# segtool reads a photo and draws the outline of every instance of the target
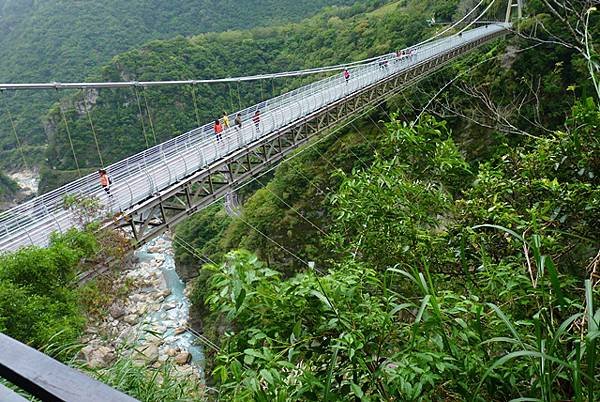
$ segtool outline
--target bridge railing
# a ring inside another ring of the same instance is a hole
[[[43,401],[87,402],[98,401],[125,402],[136,402],[137,400],[114,389],[86,375],[55,360],[44,354],[5,335],[0,333],[0,376],[20,390]],[[0,384],[0,402],[23,402],[29,400],[19,395],[15,392]]]
[[[504,24],[496,24],[475,29],[405,50],[405,55],[398,59],[395,54],[387,54],[374,61],[350,69],[351,77],[348,83],[339,73],[247,108],[229,116],[232,124],[237,113],[242,115],[242,131],[232,127],[222,132],[223,140],[217,142],[210,123],[190,131],[109,166],[107,170],[113,181],[116,202],[110,204],[110,210],[126,209],[142,201],[186,176],[208,165],[215,160],[269,133],[317,110],[325,105],[350,95],[359,90],[399,71],[413,67],[443,53],[495,31],[507,29]],[[72,214],[61,207],[65,194],[76,194],[101,197],[106,197],[99,185],[96,174],[91,174],[10,210],[0,216],[0,244],[4,237],[14,235],[28,237],[30,244],[40,244],[40,240],[47,239],[49,230],[63,231],[73,226]],[[252,118],[256,110],[261,110],[260,130],[255,130]]]

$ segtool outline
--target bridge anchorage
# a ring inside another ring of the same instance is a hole
[[[509,33],[510,23],[494,23],[441,39],[427,41],[398,54],[392,53],[358,63],[352,63],[348,80],[340,73],[253,106],[229,116],[231,122],[239,114],[243,124],[224,130],[220,141],[214,137],[212,124],[205,125],[111,165],[106,168],[113,181],[110,200],[99,185],[97,174],[89,175],[17,207],[0,215],[0,250],[13,250],[29,245],[45,246],[52,232],[62,232],[76,225],[74,213],[63,208],[63,198],[68,195],[100,198],[116,218],[104,223],[104,228],[120,230],[131,239],[133,247],[138,247],[173,227],[187,217],[227,195],[252,178],[281,161],[288,155],[321,133],[344,126],[344,122],[363,114],[459,57],[488,42]],[[81,85],[106,87],[111,83]],[[34,84],[32,88],[42,88],[44,84]],[[256,110],[260,110],[260,119],[255,118]]]

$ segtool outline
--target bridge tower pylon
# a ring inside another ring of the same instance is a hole
[[[508,3],[506,13],[505,22],[508,23],[510,22],[512,14],[512,9],[516,7],[517,9],[517,16],[520,20],[523,16],[523,1],[525,0],[508,0]]]

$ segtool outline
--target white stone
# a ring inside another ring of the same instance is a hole
[[[128,314],[130,315],[126,315],[123,319],[123,321],[131,325],[135,325],[138,321],[138,315],[134,314]]]

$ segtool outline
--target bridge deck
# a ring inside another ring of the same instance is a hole
[[[112,199],[107,196],[99,185],[97,174],[91,174],[7,211],[0,215],[0,250],[8,251],[29,245],[46,246],[51,232],[63,232],[77,224],[72,211],[63,209],[63,198],[68,194],[99,198],[106,207],[107,214],[124,211],[125,215],[131,215],[133,234],[139,243],[141,239],[135,228],[136,224],[142,227],[152,226],[151,215],[158,212],[165,216],[165,205],[151,210],[164,195],[192,177],[197,177],[219,165],[215,163],[241,153],[287,127],[291,127],[297,122],[305,122],[316,116],[318,111],[343,102],[349,102],[369,88],[407,71],[413,70],[439,58],[446,57],[454,50],[466,48],[470,45],[482,43],[506,32],[510,25],[497,23],[466,31],[462,35],[443,38],[413,49],[413,53],[399,58],[394,54],[384,55],[377,61],[350,69],[351,76],[348,82],[339,74],[303,87],[240,111],[243,121],[241,131],[232,126],[236,113],[229,116],[232,127],[225,130],[221,142],[215,139],[212,122],[107,167],[107,171],[113,182],[111,189]],[[228,185],[234,185],[231,162],[222,173],[229,181]],[[257,129],[252,119],[256,109],[261,111],[260,122]],[[189,203],[181,208],[188,214],[198,209]],[[177,196],[189,198],[190,187]],[[207,186],[214,187],[210,176]],[[250,155],[246,155],[251,167]]]

